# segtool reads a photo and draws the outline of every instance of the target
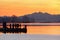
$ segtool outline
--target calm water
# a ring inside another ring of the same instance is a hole
[[[30,34],[54,34],[52,35],[56,34],[60,34],[60,26],[29,26],[27,27],[28,31],[27,33]]]

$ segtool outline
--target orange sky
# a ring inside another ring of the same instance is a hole
[[[0,16],[8,15],[7,16],[15,15],[19,16],[33,13],[34,12],[40,11],[43,12],[47,12],[51,14],[60,14],[60,0],[0,0]]]

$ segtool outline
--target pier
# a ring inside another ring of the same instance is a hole
[[[27,33],[27,25],[24,25],[24,28],[21,28],[22,25],[21,24],[11,23],[9,25],[5,22],[3,22],[1,26],[0,24],[1,27],[2,25],[2,28],[0,28],[0,32],[7,33]]]

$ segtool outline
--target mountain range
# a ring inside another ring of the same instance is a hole
[[[6,16],[0,17],[0,22],[4,22],[2,21],[9,22],[17,22],[30,23],[39,23],[43,22],[44,23],[48,23],[52,22],[55,23],[60,22],[60,15],[52,15],[48,13],[38,12],[34,12],[34,13],[22,16],[16,17],[18,16],[12,16],[10,17]]]

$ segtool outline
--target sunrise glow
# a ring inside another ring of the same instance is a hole
[[[14,15],[19,16],[33,13],[34,12],[40,11],[41,12],[47,12],[51,14],[60,14],[60,7],[59,9],[60,5],[60,0],[0,0],[0,16],[4,16],[5,15],[9,16]]]

